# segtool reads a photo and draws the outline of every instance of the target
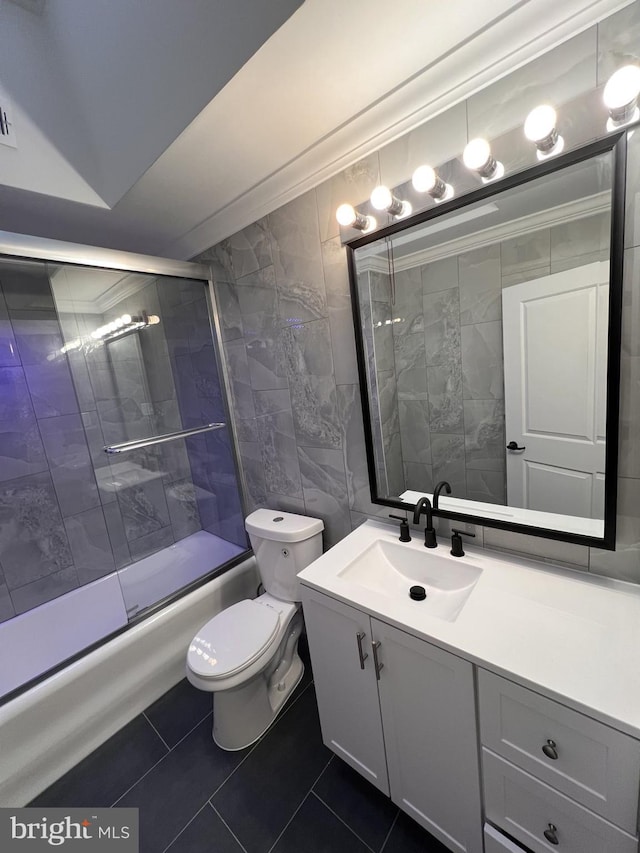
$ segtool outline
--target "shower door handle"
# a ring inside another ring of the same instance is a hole
[[[143,439],[132,440],[104,447],[103,450],[108,454],[117,454],[179,439],[185,438],[213,430],[221,429],[227,425],[224,423],[210,423],[202,426],[154,436]]]

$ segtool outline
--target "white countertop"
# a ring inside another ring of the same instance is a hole
[[[600,519],[593,519],[539,511],[523,508],[495,504],[444,495],[439,495],[439,508],[443,510],[525,525],[597,538],[604,537],[604,521]],[[414,506],[422,496],[426,496],[432,501],[434,496],[428,492],[423,493],[413,490],[407,490],[399,496],[401,500]]]
[[[454,563],[463,560],[482,569],[482,574],[455,621],[449,622],[427,614],[419,602],[383,594],[341,577],[339,573],[378,538],[398,543],[398,528],[376,520],[368,520],[300,573],[301,582],[463,657],[476,664],[545,694],[640,739],[640,586],[529,561],[485,549],[472,548],[464,539],[465,556],[457,559],[450,555],[450,539],[438,539],[439,547],[433,551],[424,548],[421,535],[401,547],[419,551],[427,562],[433,553]]]

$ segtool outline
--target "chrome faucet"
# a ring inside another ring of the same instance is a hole
[[[415,506],[413,518],[413,524],[420,524],[420,516],[422,513],[426,514],[427,522],[425,529],[425,540],[424,545],[428,548],[433,548],[437,547],[437,543],[435,534],[435,530],[433,526],[432,505],[428,497],[424,496],[418,500]]]

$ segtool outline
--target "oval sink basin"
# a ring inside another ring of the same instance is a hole
[[[409,606],[422,609],[427,614],[449,621],[455,620],[482,573],[482,569],[472,564],[466,557],[454,558],[448,554],[442,555],[426,549],[407,548],[402,544],[378,539],[336,574],[340,577],[371,591],[405,602]],[[419,601],[413,600],[409,594],[410,587],[418,585],[424,587],[427,598]]]

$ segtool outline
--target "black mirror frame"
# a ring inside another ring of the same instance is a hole
[[[616,537],[621,348],[627,136],[625,130],[538,164],[384,227],[346,242],[347,258],[353,315],[368,472],[372,503],[412,512],[414,505],[378,494],[367,380],[366,357],[358,292],[355,256],[356,249],[488,198],[502,191],[514,188],[611,150],[614,156],[613,171],[611,216],[608,356],[607,373],[604,534],[602,538],[440,509],[432,513],[438,517],[614,551]]]

